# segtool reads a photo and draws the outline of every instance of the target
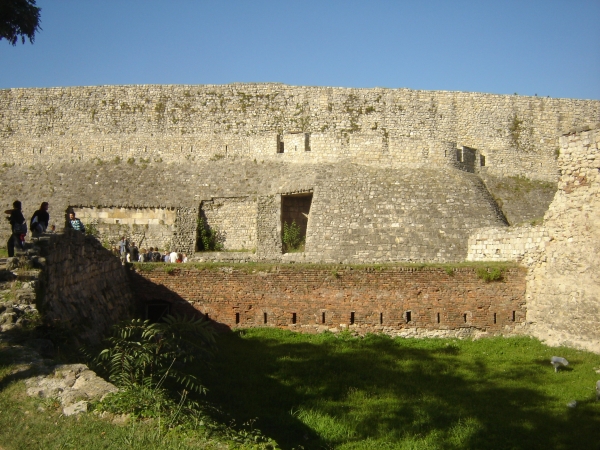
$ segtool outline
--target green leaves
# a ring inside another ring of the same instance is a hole
[[[283,233],[282,240],[284,247],[284,252],[296,250],[300,247],[303,242],[303,239],[300,227],[294,220],[291,224],[284,222],[283,227]]]
[[[100,352],[94,362],[106,372],[110,381],[123,388],[139,387],[160,388],[168,378],[188,390],[203,393],[207,391],[196,376],[185,371],[184,364],[199,359],[206,361],[212,356],[216,348],[214,334],[209,322],[201,319],[168,315],[162,323],[151,323],[147,320],[135,319],[120,324],[114,327],[112,336],[106,339],[109,346]]]
[[[199,218],[197,221],[197,247],[198,251],[219,251],[223,250],[223,237],[217,229],[211,229],[203,218]]]

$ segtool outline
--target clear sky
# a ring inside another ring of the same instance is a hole
[[[13,47],[5,40],[0,41],[0,88],[124,84],[224,84],[234,82],[280,82],[292,85],[405,88],[432,90],[448,90],[579,98],[600,99],[600,0],[362,0],[213,0],[37,0],[41,8],[42,28],[33,45],[28,42]]]

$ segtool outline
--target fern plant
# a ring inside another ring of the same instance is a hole
[[[113,329],[113,335],[105,340],[109,346],[100,352],[93,362],[95,366],[106,371],[109,380],[118,386],[127,389],[134,387],[159,388],[168,378],[188,390],[202,393],[206,391],[196,376],[185,371],[184,364],[199,359],[206,361],[213,355],[215,348],[215,333],[207,320],[167,315],[162,323],[151,323],[147,320],[135,319],[116,325]]]

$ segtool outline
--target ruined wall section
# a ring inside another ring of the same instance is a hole
[[[466,257],[468,236],[476,228],[506,225],[476,174],[452,169],[383,169],[344,162],[334,165],[292,164],[221,160],[203,164],[151,163],[147,164],[107,163],[100,165],[88,162],[57,164],[52,172],[39,165],[0,168],[0,183],[5,210],[16,198],[23,202],[24,214],[28,219],[44,200],[50,203],[51,222],[60,230],[64,224],[66,208],[73,207],[78,214],[86,208],[142,211],[169,210],[175,214],[171,249],[190,254],[194,251],[199,210],[204,202],[222,202],[225,206],[208,213],[209,226],[216,225],[233,240],[229,250],[255,250],[258,259],[282,260],[282,196],[304,195],[312,192],[312,204],[308,216],[305,252],[290,259],[300,258],[306,261],[347,262],[362,263],[388,261],[460,261]],[[113,246],[117,243],[118,235],[113,233],[100,239]],[[0,230],[9,235],[8,222],[0,222]],[[139,232],[150,233],[150,228],[137,226]],[[255,225],[256,244],[252,246],[252,229]],[[127,236],[137,241],[142,238],[140,234]],[[165,232],[159,222],[158,231]]]
[[[525,225],[525,226],[506,228],[487,228],[479,229],[468,238],[468,248],[467,261],[512,261],[521,262],[527,265],[532,263],[532,255],[536,253],[546,245],[551,240],[547,231],[544,226],[535,226]]]
[[[592,129],[580,129],[562,137],[559,162],[561,174],[557,193],[544,219],[544,224],[550,239],[532,263],[527,284],[528,320],[532,325],[532,331],[535,336],[553,345],[575,346],[600,353],[600,274],[598,270],[600,257],[600,125],[596,124]]]
[[[42,275],[38,307],[45,320],[54,325],[71,332],[84,342],[99,343],[100,339],[108,333],[112,325],[131,316],[136,307],[126,272],[119,259],[101,245],[94,237],[86,236],[79,232],[68,231],[63,234],[52,236],[45,254],[46,262]]]
[[[217,236],[218,241],[223,245],[223,250],[232,251],[255,251],[257,244],[257,220],[258,204],[256,196],[227,198],[217,197],[208,200],[204,200],[201,204],[201,213],[206,222]]]
[[[140,248],[157,247],[163,250],[170,249],[176,228],[177,211],[173,208],[132,208],[82,207],[76,209],[77,216],[88,228],[92,227],[99,233],[100,239],[109,245],[120,240],[124,236]]]
[[[501,227],[506,225],[493,202],[481,190],[483,189],[477,176],[456,170],[442,171],[424,169],[418,172],[408,169],[377,169],[358,166],[346,166],[321,181],[314,191],[306,241],[305,260],[332,263],[363,263],[387,261],[423,262],[430,261],[462,261],[466,257],[468,236],[474,229],[491,226]]]
[[[99,160],[176,161],[187,161],[239,157],[252,159],[318,163],[349,159],[355,162],[388,166],[425,165],[444,162],[444,158],[434,151],[440,141],[479,149],[486,157],[486,170],[499,176],[522,175],[530,178],[556,180],[555,153],[558,145],[556,136],[577,123],[600,121],[600,101],[494,95],[473,93],[378,88],[364,89],[289,86],[278,84],[233,84],[218,86],[112,86],[0,90],[0,145],[2,162],[28,165],[37,162]],[[285,152],[278,153],[278,142],[284,142]]]

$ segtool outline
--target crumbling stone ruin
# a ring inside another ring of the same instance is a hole
[[[600,122],[600,101],[393,89],[357,89],[284,86],[280,84],[236,84],[220,86],[109,86],[42,89],[13,89],[0,91],[0,135],[2,199],[6,209],[15,198],[21,200],[28,215],[43,201],[50,201],[52,219],[60,232],[64,225],[64,212],[72,207],[106,245],[114,245],[123,234],[142,246],[193,253],[204,246],[208,234],[222,251],[195,253],[196,261],[369,264],[387,262],[458,262],[468,260],[516,260],[528,266],[527,294],[508,294],[501,316],[490,315],[498,305],[489,305],[486,317],[456,309],[447,323],[484,321],[477,327],[493,327],[499,317],[513,330],[512,322],[530,326],[534,334],[600,351],[594,326],[598,319],[596,280],[589,271],[598,257],[567,255],[569,251],[588,253],[597,231],[597,134],[596,128],[578,129],[559,140],[560,136],[574,127]],[[345,306],[337,314],[346,320],[354,312],[355,325],[376,324],[380,313],[349,311]],[[285,230],[294,222],[303,241],[298,251],[284,253]],[[279,315],[263,310],[246,316],[227,315],[233,325]],[[551,287],[573,260],[588,261],[571,274],[574,280]],[[417,314],[411,299],[395,316],[398,328],[409,310],[413,324],[426,316]],[[318,308],[297,313],[298,317],[321,317]],[[292,312],[282,310],[280,317],[286,324]],[[434,304],[427,318],[435,325]],[[2,222],[0,228],[7,236],[9,227]],[[578,306],[567,311],[568,302]]]
[[[234,84],[221,86],[108,86],[41,89],[12,89],[0,91],[0,141],[3,202],[7,205],[18,197],[31,212],[43,201],[50,201],[53,221],[61,230],[64,210],[72,206],[84,222],[93,223],[103,241],[114,244],[123,233],[142,245],[193,253],[198,245],[198,221],[201,217],[217,235],[228,259],[238,249],[237,260],[252,260],[362,263],[388,261],[460,261],[466,259],[468,236],[481,227],[501,227],[543,216],[556,188],[558,136],[567,128],[600,120],[600,101],[393,89],[363,89],[295,87],[278,84]],[[306,242],[301,254],[283,254],[282,238],[284,223],[295,219]]]

